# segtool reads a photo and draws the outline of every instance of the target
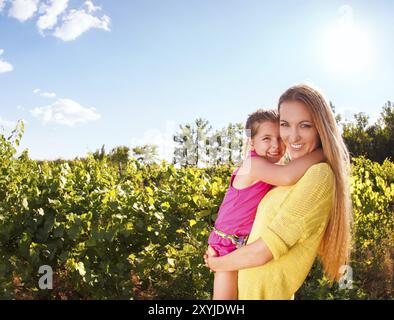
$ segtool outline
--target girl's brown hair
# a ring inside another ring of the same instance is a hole
[[[291,87],[280,97],[278,105],[278,111],[283,101],[297,101],[301,102],[307,106],[311,113],[312,117],[320,138],[322,148],[328,163],[331,167],[335,176],[335,183],[333,203],[327,228],[321,242],[319,252],[325,273],[331,281],[339,280],[340,276],[340,267],[347,264],[350,256],[351,238],[351,229],[353,220],[352,215],[349,186],[350,166],[349,154],[346,146],[337,127],[334,115],[326,100],[318,90],[308,85],[302,84]]]
[[[249,139],[251,139],[257,134],[260,124],[267,121],[273,122],[277,122],[279,126],[279,114],[277,110],[273,109],[259,109],[254,112],[248,116],[245,126],[245,131],[246,137],[244,141],[243,155],[243,159],[246,159],[249,151]]]
[[[268,110],[262,109],[258,109],[258,110],[249,115],[247,119],[245,127],[246,133],[248,137],[252,138],[257,134],[260,124],[266,121],[277,122],[279,122],[279,115],[277,111],[277,110],[272,109]],[[250,131],[250,136],[249,133],[249,129]]]

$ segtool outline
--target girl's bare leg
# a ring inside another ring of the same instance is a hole
[[[238,272],[236,271],[219,271],[215,272],[214,283],[214,287],[213,300],[237,300],[238,298],[237,284]]]

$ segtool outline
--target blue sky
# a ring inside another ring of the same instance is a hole
[[[354,112],[365,112],[375,119],[387,100],[394,100],[393,59],[394,46],[393,1],[320,1],[182,0],[4,0],[0,1],[0,124],[7,132],[17,119],[25,119],[27,123],[21,149],[28,148],[30,156],[35,159],[72,158],[100,148],[104,143],[108,151],[114,146],[159,143],[161,156],[168,158],[171,152],[171,136],[180,124],[190,123],[199,116],[209,120],[213,127],[218,129],[231,122],[244,122],[249,113],[260,107],[275,107],[280,94],[290,86],[300,82],[310,82],[322,89],[328,99],[334,103],[339,111],[348,116]]]

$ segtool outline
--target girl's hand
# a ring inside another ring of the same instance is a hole
[[[319,162],[323,162],[327,160],[325,156],[322,148],[320,147],[318,148],[314,151],[317,155],[318,154],[320,160],[319,161]]]

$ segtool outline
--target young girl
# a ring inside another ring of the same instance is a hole
[[[232,174],[230,184],[219,210],[215,225],[208,239],[208,250],[214,255],[223,256],[246,244],[247,239],[252,227],[257,208],[261,200],[273,186],[285,186],[294,184],[302,177],[309,167],[324,160],[323,151],[319,149],[286,165],[275,164],[284,156],[285,148],[279,134],[279,116],[275,110],[259,110],[248,116],[245,128],[246,132],[250,132],[248,139],[249,152],[246,158],[238,169]],[[237,300],[237,271],[222,271],[215,273],[213,300]]]

